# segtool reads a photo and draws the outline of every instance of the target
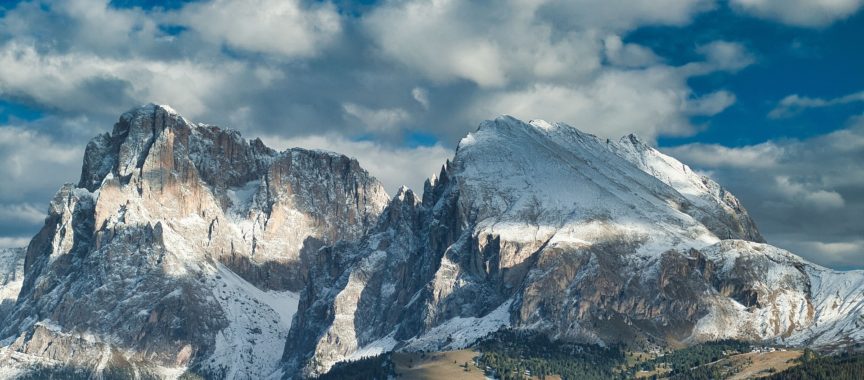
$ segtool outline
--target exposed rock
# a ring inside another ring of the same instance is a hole
[[[276,370],[296,303],[296,293],[305,281],[307,263],[322,245],[360,237],[373,225],[388,199],[380,183],[346,156],[297,148],[278,153],[257,140],[246,142],[237,132],[189,122],[168,107],[150,104],[123,114],[111,133],[97,136],[87,146],[79,185],[65,185],[53,199],[45,225],[27,249],[21,295],[0,326],[0,342],[5,351],[51,360],[100,373],[113,364],[144,371],[191,367],[202,373],[233,378],[260,378]]]

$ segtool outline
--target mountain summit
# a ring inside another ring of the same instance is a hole
[[[531,330],[555,339],[608,345],[623,342],[647,346],[675,346],[726,338],[826,348],[864,342],[864,271],[837,272],[811,264],[789,252],[767,245],[741,203],[718,184],[629,135],[616,142],[587,134],[567,125],[502,117],[486,122],[460,141],[454,158],[426,183],[422,195],[403,187],[393,199],[354,159],[331,153],[298,149],[276,152],[258,140],[246,141],[237,132],[188,121],[166,106],[150,104],[123,114],[111,133],[98,136],[87,145],[80,182],[63,186],[51,202],[47,223],[26,249],[20,293],[13,306],[0,308],[0,368],[17,373],[62,367],[87,374],[172,378],[188,370],[212,378],[299,378],[326,372],[337,362],[393,350],[410,351],[462,348],[503,327]]]

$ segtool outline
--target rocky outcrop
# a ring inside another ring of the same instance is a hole
[[[3,350],[86,369],[98,375],[115,363],[143,373],[189,368],[218,377],[255,378],[268,375],[276,369],[296,305],[296,293],[306,279],[306,268],[320,246],[361,237],[373,225],[388,200],[382,186],[352,159],[332,153],[294,148],[280,153],[266,147],[260,140],[246,141],[236,132],[190,122],[166,106],[150,105],[123,114],[111,133],[98,136],[87,145],[79,185],[65,185],[52,200],[46,224],[27,248],[20,296],[0,326],[0,342]]]

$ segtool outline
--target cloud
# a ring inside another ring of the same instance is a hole
[[[592,80],[580,85],[571,85],[544,83],[535,84],[523,89],[498,92],[478,100],[472,108],[477,116],[495,114],[508,114],[524,119],[546,119],[552,121],[563,121],[589,132],[608,137],[618,137],[636,131],[650,141],[661,135],[685,135],[692,132],[689,116],[709,116],[719,113],[735,102],[735,96],[723,90],[697,97],[686,84],[688,74],[680,68],[664,66],[654,66],[649,68],[637,70],[603,70]]]
[[[784,148],[771,142],[761,144],[732,148],[716,144],[703,144],[697,143],[662,149],[667,153],[675,157],[685,158],[689,162],[702,168],[718,168],[722,167],[743,168],[769,168],[775,166],[784,153]]]
[[[424,89],[419,87],[414,87],[411,92],[412,96],[418,103],[422,105],[424,109],[428,110],[430,106],[428,91]]]
[[[609,35],[604,39],[605,55],[608,61],[615,65],[625,67],[646,67],[663,61],[648,48],[632,43],[623,43],[622,39],[616,35]]]
[[[41,227],[47,212],[47,203],[64,182],[77,182],[81,167],[84,146],[63,143],[50,135],[37,132],[33,129],[19,126],[0,126],[0,178],[3,178],[3,184],[0,188],[0,247],[25,246],[27,241],[22,236],[33,235]]]
[[[299,0],[250,0],[246,1],[215,0],[202,2],[193,2],[185,6],[175,14],[170,14],[167,19],[192,30],[211,43],[224,44],[232,48],[257,53],[271,54],[288,58],[311,56],[317,54],[334,39],[341,30],[341,19],[334,5],[328,2],[305,3]]]
[[[80,171],[84,147],[66,145],[47,135],[19,127],[2,126],[0,130],[0,178],[3,178],[3,186],[0,192],[0,202],[12,202],[19,203],[28,200],[32,193],[51,194],[65,181],[77,181]],[[0,206],[3,214],[8,215],[9,205]],[[47,196],[44,201],[48,200]]]
[[[845,204],[844,200],[840,194],[835,191],[825,190],[817,188],[813,188],[812,184],[799,183],[794,181],[787,176],[779,175],[774,177],[775,183],[779,194],[784,196],[789,200],[793,202],[806,204],[819,209],[831,209],[842,208]]]
[[[263,84],[277,74],[268,72],[266,68],[253,67],[244,63],[227,60],[217,63],[199,63],[191,61],[169,61],[138,59],[121,59],[107,58],[85,53],[42,53],[33,45],[10,42],[0,47],[0,65],[4,68],[0,73],[0,95],[26,99],[44,106],[69,112],[106,113],[117,115],[132,106],[152,101],[174,105],[191,118],[206,114],[210,109],[208,99],[241,87],[240,82],[248,85]]]
[[[752,64],[755,60],[743,45],[733,42],[718,40],[698,47],[697,52],[703,54],[707,60],[707,64],[711,66],[711,71],[737,71]]]
[[[808,108],[821,108],[857,102],[864,102],[864,91],[862,91],[831,99],[804,97],[794,94],[787,96],[781,100],[775,108],[768,114],[769,118],[776,119],[784,118],[792,116]]]
[[[372,109],[352,103],[344,103],[343,108],[344,112],[362,122],[368,130],[376,130],[383,131],[388,130],[410,119],[410,114],[406,111],[398,108],[380,109]]]
[[[352,141],[336,135],[315,135],[306,137],[286,138],[276,136],[262,137],[263,141],[270,146],[280,150],[295,147],[300,147],[310,149],[320,149],[337,152],[357,159],[360,165],[381,181],[392,196],[400,186],[405,185],[418,192],[422,192],[424,181],[433,175],[437,175],[445,161],[453,156],[454,151],[439,145],[413,147],[415,148],[389,146],[370,141]]]
[[[857,12],[864,3],[862,0],[731,0],[732,7],[741,12],[795,26],[806,27],[824,27],[836,21],[844,19]]]
[[[27,247],[32,237],[26,236],[10,237],[4,236],[0,236],[0,248],[16,248]]]
[[[864,211],[864,139],[864,115],[851,119],[846,127],[827,134],[800,140],[782,140],[741,147],[726,147],[718,145],[690,144],[662,150],[696,168],[705,171],[739,197],[770,243],[787,249],[817,263],[838,268],[859,268],[864,257],[864,226],[860,221]]]
[[[864,257],[864,239],[855,239],[847,241],[803,241],[794,238],[790,240],[786,240],[781,238],[778,243],[798,254],[808,257],[818,257],[821,264],[833,268],[843,270],[856,269],[860,269],[860,264]]]
[[[574,1],[541,1],[536,11],[541,17],[570,27],[591,28],[606,28],[616,31],[628,30],[643,25],[683,25],[689,23],[697,14],[711,10],[716,7],[715,1],[711,0],[576,0]]]
[[[0,220],[15,220],[30,224],[38,224],[44,221],[46,215],[45,210],[28,203],[21,204],[0,204]]]

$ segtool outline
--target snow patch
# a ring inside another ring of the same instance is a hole
[[[210,282],[214,295],[222,308],[230,325],[217,334],[214,352],[211,358],[216,364],[227,367],[226,378],[269,378],[278,369],[293,316],[297,311],[299,295],[293,292],[264,291],[251,284],[221,264],[217,264],[216,277]]]
[[[491,333],[510,326],[510,307],[513,301],[509,299],[484,317],[457,317],[449,320],[433,328],[423,335],[411,339],[403,349],[409,351],[451,350],[462,349]]]

